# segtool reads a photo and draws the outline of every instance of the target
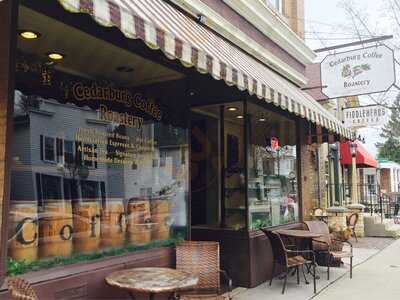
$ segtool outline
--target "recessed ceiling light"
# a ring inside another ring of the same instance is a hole
[[[127,66],[120,66],[115,69],[120,72],[129,73],[134,71],[134,68]]]
[[[227,107],[227,110],[230,111],[236,111],[239,109],[236,107]]]
[[[50,52],[48,53],[47,54],[47,55],[50,59],[55,60],[61,60],[65,58],[65,55],[59,52]]]
[[[20,30],[19,33],[20,36],[25,39],[36,39],[40,37],[41,36],[40,33],[34,31],[28,30]]]
[[[241,115],[239,115],[235,118],[239,119],[243,119],[243,116]]]
[[[259,121],[261,122],[265,122],[267,120],[264,118],[260,118]]]

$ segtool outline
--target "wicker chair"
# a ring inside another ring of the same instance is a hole
[[[315,274],[315,259],[314,252],[310,250],[295,250],[287,249],[281,237],[278,233],[271,231],[265,229],[264,232],[267,236],[270,242],[272,248],[274,259],[273,261],[271,278],[269,284],[270,286],[274,277],[282,274],[275,274],[278,265],[283,271],[284,281],[282,290],[282,294],[284,294],[286,286],[287,276],[291,270],[296,270],[297,276],[297,283],[300,284],[300,278],[299,273],[300,269],[305,265],[310,265],[314,268],[312,274]],[[316,279],[313,275],[314,293],[316,293]],[[306,259],[304,256],[310,257],[310,259]],[[302,269],[303,273],[305,278],[304,270]],[[308,284],[306,277],[305,279]]]
[[[346,217],[346,222],[347,228],[351,231],[352,235],[356,240],[357,243],[358,241],[357,236],[355,230],[355,228],[357,224],[359,216],[357,213],[352,213],[350,216]]]
[[[39,299],[28,281],[27,281],[22,278],[14,277],[15,278],[11,278],[7,281],[8,285],[8,289],[10,294],[13,299],[20,300],[37,300]]]
[[[320,221],[304,221],[304,223],[311,232],[323,234],[321,238],[313,239],[312,245],[313,249],[316,253],[320,253],[324,254],[328,256],[327,265],[327,278],[329,281],[330,275],[330,266],[333,258],[339,260],[343,258],[350,258],[350,278],[352,278],[353,256],[353,247],[351,243],[347,241],[343,241],[335,239],[330,234],[328,225],[324,222]],[[343,251],[342,248],[337,246],[342,244],[347,243],[350,247],[350,251]]]
[[[186,241],[176,245],[176,269],[189,272],[198,276],[199,280],[198,284],[194,290],[188,291],[182,291],[178,292],[180,300],[195,300],[199,299],[206,300],[221,300],[226,298],[221,296],[220,275],[224,275],[228,282],[229,296],[228,298],[231,299],[230,294],[232,287],[232,281],[228,277],[225,271],[220,270],[219,243],[211,241]]]
[[[314,216],[322,216],[324,212],[323,209],[318,207],[319,208],[314,208],[312,214]]]

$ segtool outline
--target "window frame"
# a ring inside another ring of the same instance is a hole
[[[42,143],[41,148],[43,161],[49,163],[53,163],[53,164],[57,163],[57,146],[56,144],[57,138],[54,137],[49,135],[43,135]],[[54,160],[48,160],[46,157],[46,139],[52,139],[53,141],[53,150]]]
[[[97,195],[94,200],[93,198],[91,201],[97,201],[95,202],[102,200],[101,189],[101,181],[91,180],[84,179],[79,181],[79,186],[78,190],[79,190],[80,194],[79,196],[80,200],[85,201],[87,198],[84,197],[83,192],[83,186],[84,184],[89,182],[92,183],[96,183],[97,187]]]
[[[43,177],[45,176],[58,178],[60,182],[59,189],[60,187],[60,199],[52,199],[55,200],[61,201],[65,198],[64,191],[64,178],[61,176],[45,174],[44,173],[36,172],[35,175],[35,186],[37,199],[38,203],[38,207],[43,207],[44,203],[44,202],[48,199],[44,197],[44,188]]]
[[[75,145],[75,141],[73,140],[66,139],[62,139],[63,143],[63,164],[65,164],[67,163],[66,158],[66,143],[68,142],[72,143],[72,158],[73,158],[71,163],[73,164],[75,161],[76,156]]]

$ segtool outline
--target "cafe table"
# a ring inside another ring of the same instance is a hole
[[[168,293],[172,294],[177,291],[193,287],[197,285],[199,278],[192,274],[182,271],[170,268],[150,267],[143,267],[141,268],[133,268],[114,272],[108,275],[105,279],[106,283],[114,287],[126,290],[128,292],[132,299],[135,299],[135,293],[147,293],[150,300],[153,300],[156,294],[161,293]]]
[[[308,240],[312,241],[312,239],[317,238],[319,238],[323,236],[323,234],[312,232],[311,232],[308,230],[304,230],[286,229],[279,229],[281,230],[277,230],[273,231],[276,232],[282,235],[295,238]]]
[[[276,232],[281,235],[297,239],[306,241],[308,246],[309,250],[312,250],[312,243],[313,239],[319,238],[323,236],[323,234],[319,233],[312,232],[308,230],[285,229],[279,229],[281,230],[277,230],[273,231]]]

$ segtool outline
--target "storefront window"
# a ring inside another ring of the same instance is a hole
[[[186,237],[188,185],[188,150],[187,107],[181,104],[179,96],[162,94],[154,85],[161,84],[160,78],[177,79],[180,74],[82,32],[31,10],[21,7],[20,14],[20,25],[27,29],[34,25],[35,29],[41,32],[40,45],[20,39],[18,44],[14,125],[12,152],[10,226],[8,249],[9,262],[8,273],[12,275],[57,265],[130,252],[140,249],[171,244]],[[64,52],[66,59],[56,63],[47,60],[42,53],[59,48]],[[122,62],[132,64],[136,74],[127,74],[116,71]],[[52,27],[56,27],[62,32],[63,40],[53,35]],[[88,48],[86,53],[82,53],[82,40]]]
[[[224,165],[225,167],[223,171],[224,187],[224,224],[226,227],[238,230],[246,227],[246,197],[245,192],[246,188],[245,181],[245,133],[243,103],[234,102],[224,106],[224,120],[223,124],[224,132],[223,136],[224,140]]]
[[[249,144],[248,174],[249,228],[254,229],[279,225],[297,221],[299,217],[298,212],[297,167],[295,122],[277,114],[263,109],[254,105],[248,104],[249,134],[250,146]]]
[[[236,230],[246,228],[245,163],[243,102],[232,102],[219,105],[211,105],[194,108],[192,112],[191,122],[192,162],[192,225],[198,225],[219,226]]]
[[[192,151],[192,225],[218,226],[238,230],[246,228],[246,213],[249,221],[248,228],[255,229],[285,224],[298,221],[299,215],[297,181],[297,163],[295,122],[278,114],[265,109],[260,106],[248,103],[246,114],[244,102],[233,102],[223,104],[198,107],[192,109],[191,131]],[[246,154],[247,156],[247,175],[246,172]],[[248,207],[246,201],[246,187]]]

